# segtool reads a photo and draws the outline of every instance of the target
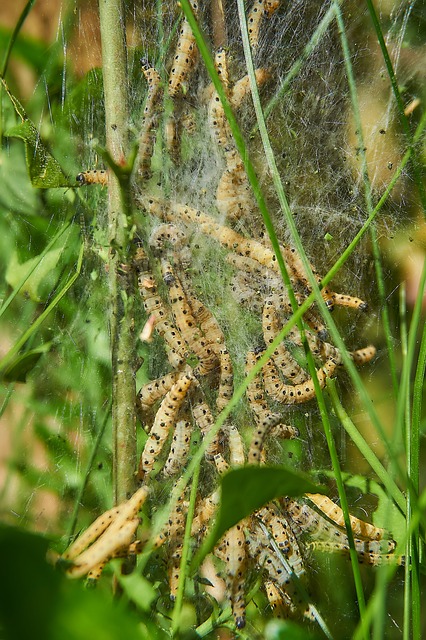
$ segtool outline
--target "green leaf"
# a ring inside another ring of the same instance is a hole
[[[54,275],[54,270],[63,251],[63,247],[60,248],[53,249],[44,255],[41,260],[39,255],[22,263],[18,262],[17,252],[13,253],[9,262],[5,277],[7,283],[13,288],[17,287],[28,272],[34,269],[21,288],[20,293],[27,296],[36,302],[40,302],[44,299],[40,291],[41,286],[48,284],[46,293],[50,293],[55,282],[52,282],[52,275],[55,281],[58,274]]]
[[[29,372],[30,373],[37,363],[41,356],[49,350],[53,342],[49,342],[28,351],[15,357],[5,369],[2,373],[2,379],[6,382],[26,382],[26,378]]]
[[[283,496],[295,497],[307,493],[324,493],[326,489],[313,483],[307,476],[281,466],[247,466],[231,470],[223,476],[221,487],[221,501],[214,527],[194,559],[193,570],[200,564],[205,556],[211,551],[218,541],[227,530],[271,500]]]
[[[69,580],[46,561],[46,553],[50,542],[41,536],[29,533],[17,528],[0,525],[0,563],[2,574],[0,585],[0,615],[1,637],[5,640],[26,640],[30,638],[48,640],[112,640],[118,638],[131,638],[137,640],[164,638],[164,633],[148,619],[144,620],[143,614],[136,615],[124,608],[122,603],[114,602],[111,594],[100,590],[85,590],[80,583]]]
[[[137,573],[136,571],[128,575],[122,575],[118,569],[115,573],[117,579],[130,601],[131,601],[139,608],[144,611],[149,611],[152,603],[157,597],[158,594],[150,582],[145,578]],[[117,562],[117,569],[121,565]]]
[[[5,132],[5,136],[10,137],[16,137],[22,139],[25,143],[27,169],[28,169],[32,185],[38,188],[47,188],[72,186],[70,182],[64,174],[59,164],[56,160],[50,153],[42,141],[36,127],[28,117],[23,107],[19,101],[10,91],[4,79],[0,78],[4,88],[8,95],[14,107],[16,113],[22,122],[10,128]]]
[[[308,631],[306,627],[302,627],[292,622],[284,620],[270,620],[265,627],[265,640],[318,640],[319,636]]]

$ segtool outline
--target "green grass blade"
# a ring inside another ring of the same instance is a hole
[[[60,301],[72,286],[79,276],[81,269],[84,250],[84,246],[82,243],[77,262],[76,271],[44,311],[43,311],[3,358],[0,362],[0,373],[6,369],[15,356],[27,341],[33,336],[44,321],[56,307]]]

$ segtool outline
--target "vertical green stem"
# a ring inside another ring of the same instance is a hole
[[[133,307],[133,291],[131,275],[126,267],[130,250],[129,231],[131,227],[129,219],[129,194],[122,191],[115,176],[110,173],[108,195],[108,236],[110,247],[109,278],[111,312],[110,319],[112,366],[112,414],[113,436],[113,474],[114,496],[116,503],[123,501],[134,491],[136,460],[135,401],[134,362]],[[106,145],[111,158],[119,165],[124,162],[128,149],[127,71],[124,8],[122,0],[99,0],[106,123]]]

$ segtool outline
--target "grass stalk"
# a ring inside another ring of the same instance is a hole
[[[132,328],[133,314],[133,281],[127,265],[130,258],[130,234],[131,224],[129,213],[130,193],[121,188],[116,177],[110,172],[107,221],[110,250],[109,264],[110,314],[110,332],[112,367],[112,417],[113,439],[113,483],[114,499],[116,503],[124,501],[135,489],[136,450],[135,393],[134,371],[135,359],[134,337]],[[124,8],[122,0],[100,0],[99,9],[101,32],[103,77],[105,104],[106,148],[112,159],[118,165],[124,164],[128,151],[128,91]]]

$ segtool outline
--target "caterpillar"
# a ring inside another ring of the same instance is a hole
[[[229,443],[230,459],[230,464],[232,467],[237,466],[242,466],[245,461],[244,444],[241,435],[239,431],[235,425],[229,425],[228,430]]]
[[[175,97],[179,93],[185,90],[185,84],[189,76],[194,69],[197,57],[197,46],[190,26],[186,18],[184,18],[180,29],[178,41],[169,76],[168,88],[168,92],[171,97]],[[191,7],[196,15],[198,8],[197,1],[191,0]]]
[[[400,565],[404,564],[404,558],[401,556],[397,556],[392,553],[394,549],[388,540],[386,545],[383,540],[381,546],[375,541],[369,541],[361,540],[354,538],[354,546],[360,564],[369,564],[375,566],[379,566],[383,564],[395,564]],[[309,548],[314,551],[320,551],[330,553],[335,553],[339,552],[345,554],[349,554],[350,547],[348,542],[316,540],[308,543]]]
[[[317,495],[307,494],[308,498],[319,508],[324,507],[324,511],[316,512],[306,504],[301,504],[287,498],[283,502],[289,515],[296,528],[301,534],[305,533],[309,535],[308,546],[314,550],[349,553],[349,542],[346,534],[342,529],[344,525],[343,515],[339,507],[326,497]],[[351,516],[350,515],[351,528],[354,535],[354,545],[360,562],[375,565],[390,561],[403,564],[404,558],[391,555],[395,548],[395,541],[383,538],[388,535],[385,531]],[[355,536],[362,536],[365,540]],[[331,522],[325,518],[330,518]]]
[[[142,412],[150,409],[154,403],[165,395],[177,381],[181,374],[177,371],[173,371],[164,376],[145,384],[140,390],[137,396],[137,401],[139,409]]]
[[[261,21],[264,16],[270,17],[277,9],[279,5],[279,0],[255,0],[249,13],[247,20],[249,40],[250,45],[253,50],[257,50]]]
[[[343,512],[339,506],[334,503],[331,499],[324,495],[318,494],[309,494],[309,493],[304,496],[313,504],[329,519],[338,526],[345,527]],[[385,530],[363,521],[354,516],[350,515],[351,528],[355,536],[377,541],[382,539],[388,534]]]
[[[255,513],[256,516],[265,526],[281,552],[286,558],[293,571],[299,578],[306,572],[303,564],[301,552],[295,536],[290,527],[276,506],[270,503]]]
[[[108,174],[106,170],[99,170],[94,169],[81,172],[76,176],[76,180],[79,184],[79,186],[82,186],[98,184],[104,186],[108,186]]]
[[[274,399],[285,404],[296,404],[306,402],[315,397],[315,387],[312,378],[310,378],[301,384],[295,385],[286,384],[280,380],[277,370],[271,359],[263,366],[263,376],[265,389],[268,395]],[[335,361],[330,358],[324,363],[323,367],[316,371],[319,384],[322,389],[325,385],[326,377],[333,375],[337,365]]]
[[[233,381],[234,380],[232,362],[228,351],[224,345],[220,350],[219,354],[220,370],[218,393],[216,400],[216,407],[219,412],[223,410],[227,405],[232,397],[234,388]]]
[[[214,419],[210,409],[204,401],[200,401],[192,409],[193,416],[202,434],[203,438],[207,436],[214,424]],[[212,442],[208,446],[205,453],[206,459],[213,460],[215,455],[218,453],[219,441],[219,436],[217,433]]]
[[[156,283],[154,278],[148,270],[147,257],[145,252],[142,247],[138,247],[135,254],[134,263],[138,277],[138,286],[145,310],[148,316],[154,315],[155,319],[154,325],[157,332],[164,340],[168,348],[167,354],[170,364],[176,369],[181,368],[185,363],[186,357],[184,341],[178,330],[167,318],[167,314],[164,308],[163,302],[157,291]]]
[[[156,414],[152,428],[143,450],[141,458],[141,467],[145,474],[150,473],[158,456],[161,452],[170,430],[176,422],[177,416],[191,386],[196,382],[194,377],[191,373],[181,375],[177,381],[171,388],[164,398]]]
[[[171,476],[177,473],[184,465],[187,459],[190,447],[191,433],[191,423],[186,420],[180,420],[176,423],[169,455],[165,463],[162,471],[164,476]]]
[[[225,473],[229,470],[229,465],[226,461],[223,456],[220,452],[219,452],[214,455],[213,460],[217,471],[219,475],[223,475]]]
[[[194,536],[198,534],[211,520],[216,512],[220,501],[220,491],[216,489],[213,493],[207,496],[200,501],[197,506],[191,529],[191,535]]]
[[[309,376],[307,372],[300,366],[285,346],[281,343],[276,348],[271,357],[275,365],[279,370],[283,377],[290,380],[296,385],[305,382]],[[271,344],[282,328],[279,323],[277,316],[276,296],[267,300],[264,306],[262,316],[262,321],[263,335],[266,345]],[[296,333],[298,329],[293,329],[290,333]]]
[[[129,545],[140,521],[136,515],[148,496],[149,491],[146,487],[142,487],[133,494],[129,500],[103,514],[92,524],[80,538],[76,540],[61,558],[72,559],[74,563],[67,571],[68,576],[77,578],[83,576],[109,559],[114,553],[125,548]]]
[[[257,375],[247,388],[246,393],[249,404],[255,418],[256,426],[250,444],[248,456],[248,463],[251,464],[259,463],[264,444],[264,441],[271,428],[281,423],[281,416],[271,411],[265,399],[263,387]],[[249,351],[246,357],[246,375],[248,375],[257,362],[256,353]],[[283,424],[284,430],[282,437],[291,438],[298,437],[299,433],[297,428]]]
[[[71,560],[75,558],[83,551],[106,530],[115,517],[117,516],[120,510],[119,505],[105,512],[97,518],[83,534],[79,535],[70,547],[62,554],[61,559],[67,560]]]
[[[147,209],[153,214],[168,221],[173,221],[176,216],[182,221],[191,224],[195,224],[200,232],[215,239],[221,244],[235,253],[245,257],[252,258],[260,264],[278,273],[279,269],[277,258],[273,251],[258,241],[243,237],[228,227],[216,223],[211,217],[197,209],[184,205],[173,203],[168,208],[161,200],[150,197],[142,199]],[[291,275],[309,288],[309,283],[303,269],[303,265],[294,248],[281,246],[281,250]],[[330,297],[329,289],[323,289],[321,293],[325,297]],[[321,277],[313,270],[316,280],[320,283]]]
[[[243,521],[227,531],[219,543],[218,548],[215,552],[218,557],[222,558],[226,564],[226,575],[225,579],[227,590],[229,600],[230,600],[235,623],[237,629],[242,629],[245,625],[245,601],[244,586],[246,553],[245,550],[245,539],[243,527]]]
[[[175,249],[179,247],[187,240],[187,236],[182,229],[173,224],[168,223],[159,225],[151,234],[149,240],[149,244],[154,253],[162,254],[168,248]]]
[[[164,279],[169,288],[169,293],[170,303],[176,324],[184,340],[190,349],[198,357],[198,363],[196,369],[202,376],[210,372],[218,366],[218,361],[214,350],[209,340],[205,337],[200,329],[197,325],[191,309],[180,281],[169,262],[163,258],[162,263],[162,271]]]
[[[144,109],[144,116],[139,137],[139,148],[137,162],[138,172],[144,180],[150,178],[152,174],[151,167],[151,162],[155,141],[159,117],[159,111],[156,107],[161,98],[161,78],[156,69],[149,64],[146,60],[142,59],[141,62],[143,74],[148,84],[148,92]]]
[[[94,568],[107,561],[117,552],[129,546],[139,524],[139,518],[134,518],[123,523],[121,527],[114,531],[114,535],[103,535],[87,549],[76,558],[74,565],[67,570],[67,576],[74,578],[78,578],[89,573]]]
[[[247,214],[254,209],[254,202],[252,197],[251,190],[245,171],[244,165],[238,153],[235,150],[231,153],[226,153],[227,165],[219,181],[216,192],[216,205],[219,211],[227,220],[234,221]]]

